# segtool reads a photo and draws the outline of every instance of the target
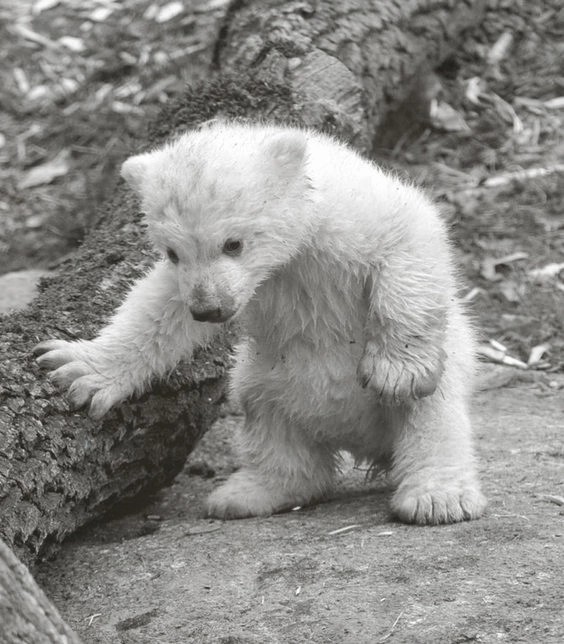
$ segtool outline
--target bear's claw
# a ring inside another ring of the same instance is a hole
[[[68,396],[72,409],[77,409],[86,405],[90,402],[89,415],[97,420],[107,413],[112,406],[127,397],[126,383],[120,383],[119,379],[113,379],[98,372],[90,362],[87,342],[78,343],[61,340],[48,340],[38,344],[32,349],[40,366],[50,371],[49,376],[56,386],[62,389],[68,389]]]
[[[381,354],[371,343],[367,343],[366,350],[357,368],[357,377],[360,384],[363,388],[370,386],[385,405],[396,405],[414,401],[433,394],[437,387],[444,368],[444,351],[440,348],[437,359],[417,362],[398,358],[392,359]]]
[[[482,514],[486,504],[486,500],[475,481],[462,482],[454,480],[433,486],[419,484],[415,483],[411,485],[407,481],[399,487],[392,499],[391,505],[393,513],[403,522],[424,525],[448,524],[478,518]]]

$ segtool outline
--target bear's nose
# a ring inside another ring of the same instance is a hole
[[[190,311],[195,321],[205,322],[220,323],[225,321],[231,317],[233,313],[228,311],[226,312],[219,308],[198,309],[190,307]]]

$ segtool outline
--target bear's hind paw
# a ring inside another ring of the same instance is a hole
[[[288,510],[298,505],[303,505],[301,501],[280,485],[277,490],[275,485],[267,484],[255,473],[243,469],[234,474],[222,485],[213,491],[208,498],[206,506],[206,516],[222,519],[234,519],[258,516],[268,516],[275,513]]]
[[[403,522],[424,525],[448,524],[478,518],[482,514],[486,504],[486,500],[477,486],[470,485],[459,489],[437,489],[423,492],[407,488],[396,492],[392,500],[392,512]]]

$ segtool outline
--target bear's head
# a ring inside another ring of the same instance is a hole
[[[219,122],[213,122],[186,134],[156,150],[129,158],[122,166],[122,175],[140,197],[150,238],[157,249],[174,265],[181,297],[187,302],[194,318],[199,321],[224,322],[245,307],[261,283],[298,253],[315,232],[315,212],[313,191],[307,176],[307,133],[299,129],[249,126]]]

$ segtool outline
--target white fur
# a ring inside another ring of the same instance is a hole
[[[191,314],[240,318],[247,335],[238,347],[230,387],[245,409],[246,423],[240,440],[244,467],[213,492],[208,502],[209,515],[227,518],[264,515],[323,498],[330,492],[338,465],[338,450],[349,450],[356,459],[387,466],[393,486],[392,509],[404,522],[443,523],[478,517],[486,505],[476,478],[467,406],[474,372],[473,335],[459,303],[447,235],[436,209],[419,190],[386,173],[345,146],[315,132],[286,128],[216,122],[184,135],[162,148],[126,161],[121,172],[141,198],[150,237],[164,255],[170,248],[178,258],[177,265],[165,260],[135,286],[109,326],[92,342],[51,341],[40,346],[42,364],[55,369],[54,378],[67,387],[76,405],[91,401],[91,413],[99,417],[114,404],[147,386],[152,375],[160,375],[209,339],[219,324],[195,321]],[[234,256],[222,251],[227,240],[241,240],[242,252]]]

